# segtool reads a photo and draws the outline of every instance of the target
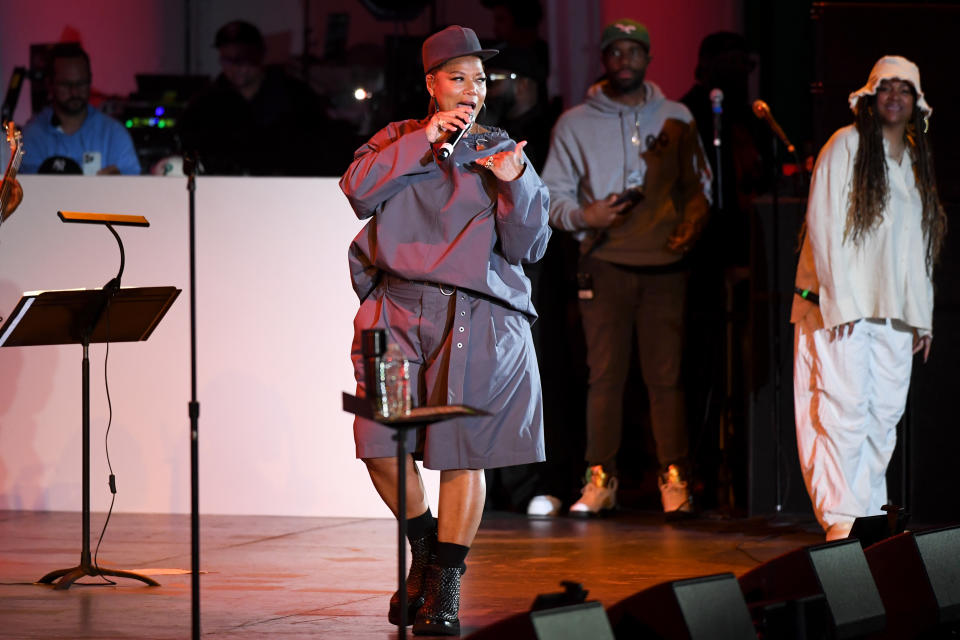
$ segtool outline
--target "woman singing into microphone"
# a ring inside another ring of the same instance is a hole
[[[358,417],[354,426],[357,454],[365,463],[377,492],[397,517],[406,517],[412,559],[407,586],[415,635],[458,635],[459,594],[465,559],[480,523],[485,494],[483,469],[544,460],[540,381],[529,327],[536,316],[522,264],[542,258],[549,238],[547,190],[523,154],[524,141],[517,144],[501,130],[484,128],[474,122],[487,93],[483,62],[497,51],[482,49],[473,30],[454,25],[427,38],[422,49],[426,86],[431,98],[427,118],[391,123],[362,146],[339,183],[358,217],[369,221],[350,246],[349,261],[353,286],[362,304],[355,318],[352,356],[359,393],[365,392],[360,332],[373,328],[385,329],[388,341],[398,343],[410,363],[410,380],[415,402],[420,405],[466,404],[489,412],[490,416],[461,418],[438,423],[410,436],[407,445],[427,468],[441,470],[437,521],[432,515],[413,456],[405,463],[407,493],[406,514],[397,513],[397,468],[392,429]],[[462,128],[468,128],[447,159],[441,161],[433,150]],[[397,624],[400,616],[397,593],[392,600],[388,619]]]
[[[884,56],[874,65],[866,85],[848,97],[856,122],[835,132],[821,152],[814,171],[806,218],[806,233],[798,266],[792,320],[795,324],[794,386],[797,436],[801,467],[815,512],[829,540],[847,537],[856,517],[879,514],[887,500],[885,472],[896,443],[896,428],[905,407],[913,354],[922,351],[926,361],[932,340],[933,291],[932,274],[946,232],[946,218],[937,193],[928,136],[928,119],[932,112],[921,89],[918,66],[899,56]]]

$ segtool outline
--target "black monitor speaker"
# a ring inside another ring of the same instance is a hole
[[[674,581],[657,585],[623,600],[609,608],[608,616],[616,639],[659,638],[666,640],[753,640],[757,637],[745,602],[736,579],[730,572],[716,575]]]
[[[581,640],[589,638],[591,640],[615,640],[606,612],[600,603],[596,601],[530,612],[530,617],[536,640]]]
[[[887,611],[888,625],[885,637],[892,638],[914,637],[923,634],[927,637],[958,637],[946,634],[960,632],[960,540],[960,526],[913,533],[904,533],[875,544],[864,551]]]
[[[514,614],[476,631],[464,639],[468,640],[613,640],[613,634],[602,604],[596,601],[576,604]]]
[[[826,627],[835,638],[850,638],[883,630],[885,625],[885,612],[883,603],[860,544],[857,539],[848,539],[824,544],[801,548],[773,559],[749,571],[740,577],[739,581],[747,602],[752,604],[805,601],[811,605],[790,609],[807,618],[796,623],[815,628]],[[815,606],[817,597],[823,595],[825,606]],[[824,616],[824,620],[815,620],[815,616]]]

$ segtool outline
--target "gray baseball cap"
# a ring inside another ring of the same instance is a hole
[[[475,32],[469,28],[453,25],[442,30],[428,37],[424,42],[422,48],[422,57],[424,72],[426,74],[451,59],[463,56],[473,55],[478,57],[482,60],[486,60],[498,53],[497,49],[483,49]]]

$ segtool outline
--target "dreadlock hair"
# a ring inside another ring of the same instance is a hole
[[[859,243],[871,229],[883,220],[882,212],[889,200],[889,184],[887,174],[881,122],[875,111],[876,95],[861,96],[855,111],[855,125],[859,134],[859,143],[855,161],[844,238],[851,238],[855,244]],[[926,243],[925,267],[930,275],[939,257],[947,227],[947,220],[936,188],[932,154],[925,130],[927,126],[922,112],[916,104],[916,90],[911,86],[915,101],[912,115],[905,132],[906,143],[913,165],[915,180],[922,201],[922,227]]]

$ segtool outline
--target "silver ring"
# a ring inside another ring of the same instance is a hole
[[[445,125],[446,124],[444,120],[440,119],[439,121],[438,119],[438,128],[440,128],[442,129]]]
[[[494,161],[492,157],[489,157],[484,164],[484,165],[488,170],[492,170],[494,167]]]

